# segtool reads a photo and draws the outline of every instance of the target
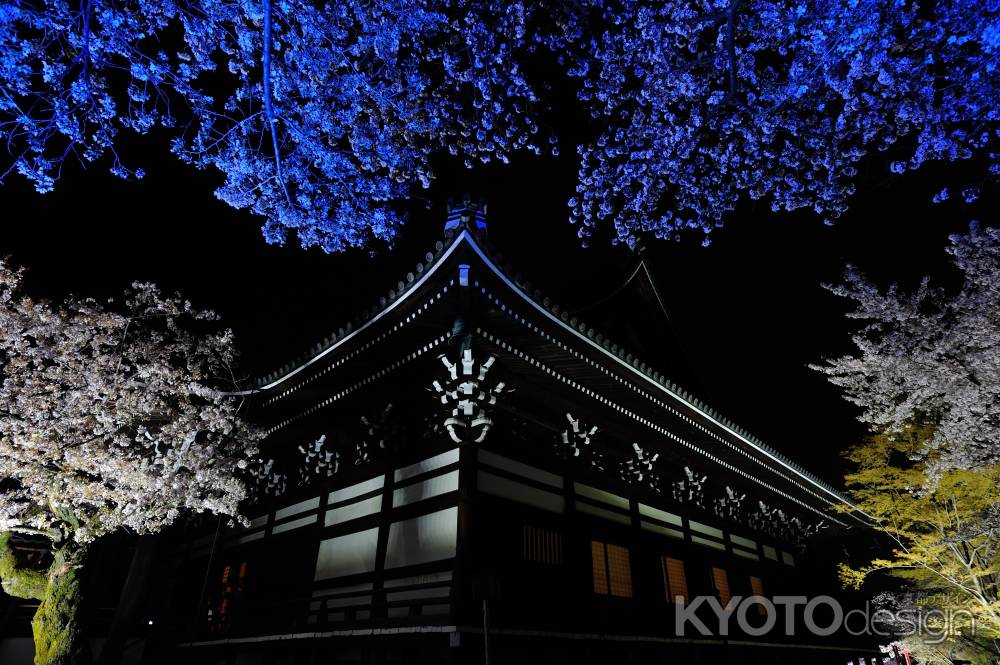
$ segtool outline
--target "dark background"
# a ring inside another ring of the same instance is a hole
[[[252,377],[277,368],[369,306],[396,284],[442,236],[446,199],[468,192],[489,202],[490,240],[502,255],[557,304],[580,311],[580,318],[625,346],[733,420],[836,485],[844,468],[838,452],[864,434],[853,407],[807,363],[852,350],[849,337],[856,324],[843,317],[850,305],[825,291],[820,283],[838,280],[846,263],[855,264],[881,282],[913,286],[923,273],[953,281],[944,250],[948,234],[963,231],[974,218],[989,224],[995,200],[934,205],[929,199],[943,184],[967,184],[971,170],[960,165],[930,166],[920,173],[890,178],[885,160],[873,159],[864,165],[851,212],[830,228],[810,214],[771,213],[766,202],[740,208],[704,249],[700,235],[677,241],[646,242],[653,277],[667,309],[663,314],[648,284],[640,278],[599,306],[591,306],[617,290],[635,264],[635,255],[598,234],[584,250],[568,220],[566,203],[576,182],[576,142],[584,131],[570,119],[559,158],[526,156],[507,166],[469,170],[442,160],[434,186],[413,203],[412,217],[393,248],[379,246],[334,256],[300,249],[292,239],[285,247],[266,245],[259,231],[260,220],[217,201],[212,193],[222,177],[183,166],[167,153],[164,137],[129,138],[121,150],[129,165],[147,170],[143,182],[124,182],[107,174],[103,163],[86,170],[70,164],[54,192],[41,197],[16,176],[0,187],[0,253],[29,268],[27,290],[56,299],[70,293],[99,297],[117,295],[133,280],[153,280],[168,290],[180,290],[198,306],[216,310],[236,332],[244,375]]]

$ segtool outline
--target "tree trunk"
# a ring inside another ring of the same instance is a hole
[[[41,600],[48,585],[48,578],[44,572],[20,566],[13,548],[10,544],[11,532],[0,532],[0,587],[10,596],[23,599]]]
[[[84,549],[69,545],[54,551],[53,561],[47,572],[21,566],[10,542],[11,532],[0,532],[0,585],[7,594],[18,598],[39,600],[40,604],[32,621],[36,665],[90,665],[90,650],[79,626],[80,588],[80,572],[85,553]]]
[[[35,651],[35,665],[89,665],[91,658],[89,646],[82,632],[79,621],[79,610],[81,602],[80,575],[85,552],[81,549],[68,545],[54,552],[54,560],[49,570],[48,583],[32,622]]]

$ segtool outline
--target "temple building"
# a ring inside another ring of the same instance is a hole
[[[145,653],[172,663],[491,663],[664,662],[845,663],[862,653],[844,634],[786,636],[782,626],[763,635],[734,628],[725,635],[678,629],[677,615],[686,600],[708,595],[724,605],[734,596],[833,593],[831,569],[818,570],[823,537],[865,522],[838,491],[740,428],[626,349],[562,309],[510,268],[498,264],[487,248],[485,210],[468,202],[450,209],[444,240],[365,314],[263,381],[248,397],[248,415],[266,431],[258,493],[248,529],[214,523],[182,544],[163,546],[145,611],[151,624]],[[758,626],[769,619],[761,607],[751,619]]]

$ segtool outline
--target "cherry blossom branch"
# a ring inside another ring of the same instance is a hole
[[[269,124],[274,156],[276,175],[283,190],[288,205],[293,206],[282,171],[281,156],[276,127],[276,117],[273,107],[273,98],[271,76],[272,27],[272,13],[271,0],[264,0],[263,17],[264,24],[263,43],[263,92],[266,116]]]

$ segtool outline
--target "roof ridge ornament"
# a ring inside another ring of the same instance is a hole
[[[444,229],[446,236],[450,237],[464,229],[469,230],[475,236],[481,239],[485,239],[487,232],[487,205],[484,199],[474,202],[470,195],[466,194],[461,201],[449,200],[447,204],[447,215]]]

